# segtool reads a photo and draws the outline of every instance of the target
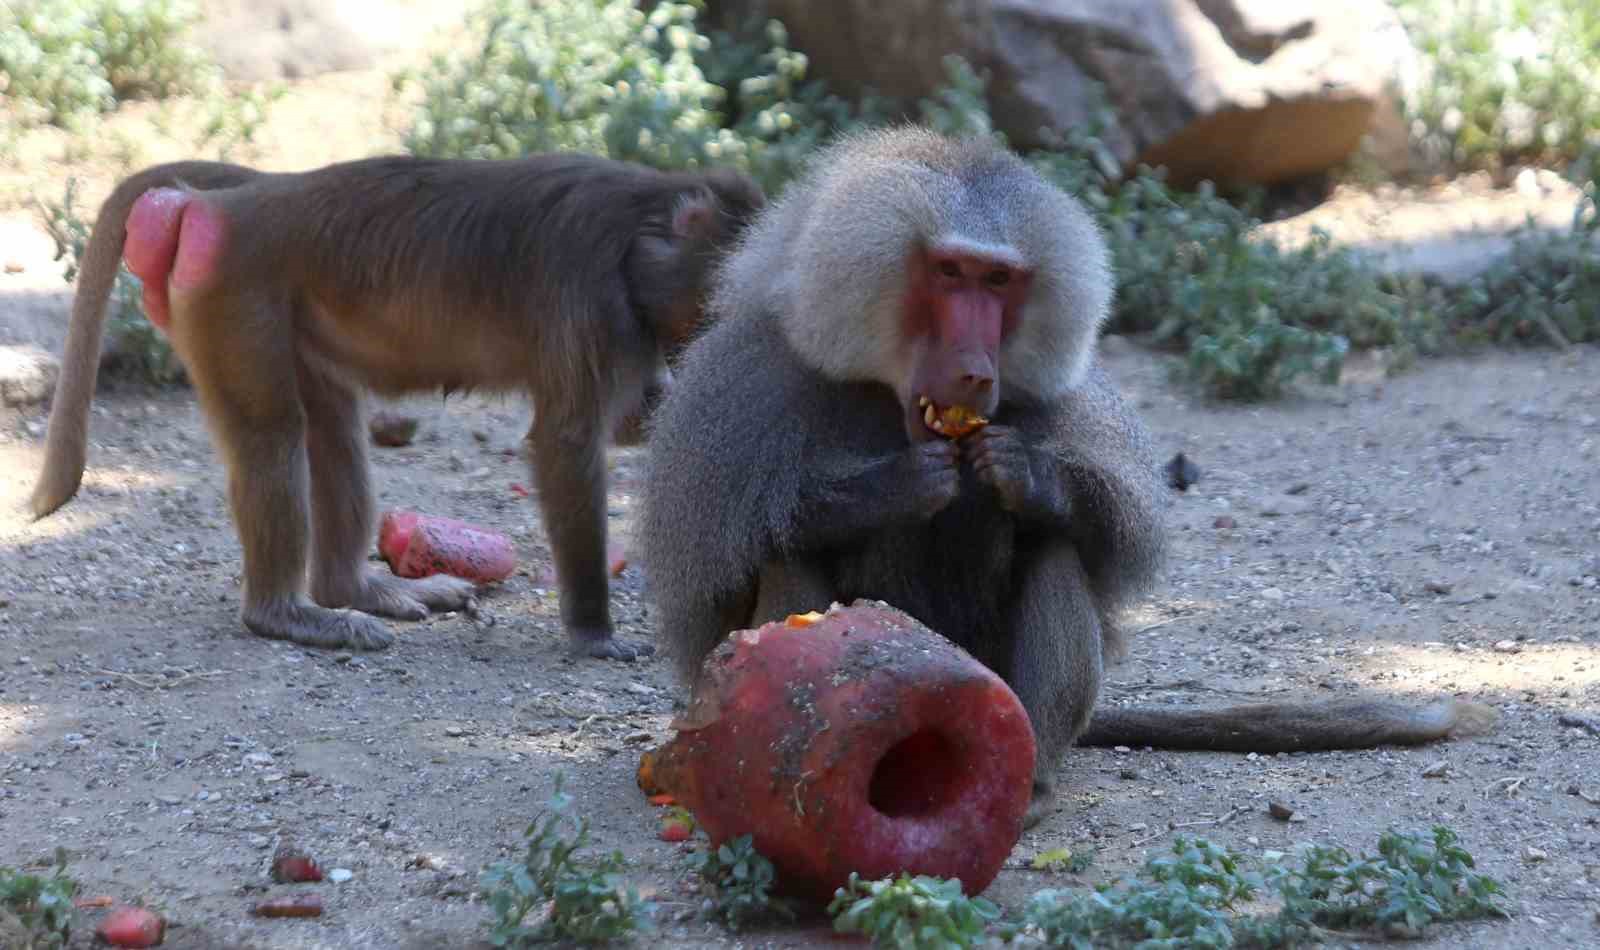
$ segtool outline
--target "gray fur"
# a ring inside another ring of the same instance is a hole
[[[792,345],[805,361],[835,379],[903,385],[908,354],[896,331],[909,256],[918,243],[947,242],[1014,252],[1036,274],[1028,309],[1052,318],[1030,320],[1002,348],[1007,385],[1041,401],[1058,398],[1082,382],[1090,363],[1094,340],[1109,311],[1113,289],[1108,254],[1095,222],[1073,199],[1030,171],[1020,159],[985,140],[952,141],[914,127],[856,133],[821,151],[802,176],[747,233],[738,252],[726,260],[718,279],[712,307],[725,313],[762,312],[779,318]]]
[[[676,368],[676,384],[654,416],[640,532],[659,633],[670,643],[683,680],[692,683],[703,659],[730,631],[860,598],[888,601],[967,649],[1010,682],[1030,715],[1039,744],[1034,821],[1047,801],[1057,757],[1085,730],[1098,742],[1162,742],[1235,750],[1268,734],[1281,746],[1358,747],[1401,737],[1423,740],[1476,730],[1487,720],[1470,703],[1416,710],[1390,703],[1341,705],[1337,722],[1315,707],[1273,706],[1197,718],[1159,709],[1147,715],[1092,716],[1105,662],[1121,654],[1117,614],[1158,579],[1168,543],[1162,516],[1167,503],[1149,434],[1095,359],[1094,343],[1112,297],[1106,247],[1084,210],[1018,160],[987,141],[951,141],[915,128],[857,135],[821,153],[805,176],[759,218],[721,269],[713,304],[718,319]],[[964,245],[1031,269],[1035,283],[1019,330],[999,348],[999,405],[988,428],[953,447],[939,440],[913,447],[903,423],[908,359],[901,320],[911,255],[925,242]],[[1308,721],[1323,725],[1310,740]]]
[[[677,367],[677,384],[655,415],[640,537],[661,631],[671,643],[686,680],[725,632],[795,610],[826,609],[830,600],[884,599],[911,613],[997,669],[1019,690],[1041,735],[1041,762],[1050,762],[1087,723],[1107,650],[1115,654],[1117,609],[1153,584],[1163,560],[1162,494],[1150,438],[1093,359],[1093,342],[1111,297],[1105,247],[1084,211],[1014,158],[984,141],[948,142],[918,129],[857,135],[822,154],[805,179],[756,223],[722,270],[713,306],[719,318]],[[891,518],[867,528],[831,516],[845,495],[867,485],[866,503],[892,507],[904,485],[898,460],[910,450],[903,425],[905,346],[899,331],[908,260],[926,242],[981,249],[1032,270],[1036,282],[1020,330],[1000,346],[1000,404],[992,422],[1017,430],[1069,488],[1073,516],[1062,531],[1041,533],[1007,513],[964,465],[956,499],[932,517]]]

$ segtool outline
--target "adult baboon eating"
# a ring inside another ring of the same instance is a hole
[[[1106,662],[1121,652],[1116,613],[1157,578],[1165,549],[1163,489],[1145,428],[1116,392],[1095,356],[1095,341],[1113,294],[1107,250],[1090,216],[1016,157],[986,140],[954,141],[912,128],[854,136],[817,156],[805,177],[759,217],[721,270],[712,306],[718,321],[686,354],[673,389],[654,418],[641,536],[658,629],[671,641],[686,680],[727,632],[861,597],[889,601],[962,646],[1007,679],[1029,712],[1039,742],[1034,811],[1047,799],[1056,762],[1073,740],[1233,749],[1350,747],[1430,740],[1487,722],[1487,709],[1453,702],[1425,708],[1365,701],[1333,707],[1278,705],[1192,713],[1158,709],[1091,716]]]

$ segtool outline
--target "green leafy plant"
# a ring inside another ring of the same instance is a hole
[[[1228,914],[1234,902],[1251,900],[1260,885],[1260,876],[1242,872],[1236,856],[1203,839],[1179,838],[1174,841],[1171,854],[1150,860],[1144,868],[1144,879],[1087,891],[1044,890],[1034,895],[1025,908],[1022,921],[1030,933],[1048,946],[1080,948],[1136,946],[1144,948],[1221,948],[1235,945]]]
[[[979,74],[962,57],[947,54],[942,61],[946,77],[946,84],[935,90],[932,96],[918,103],[921,124],[941,134],[957,137],[989,137],[1004,145],[1006,137],[993,127],[986,98],[986,76]]]
[[[108,327],[114,342],[115,359],[108,361],[111,367],[132,377],[159,384],[169,384],[182,379],[186,374],[164,335],[145,316],[142,303],[142,283],[125,269],[119,268],[108,304]],[[38,202],[38,211],[56,246],[54,260],[67,260],[63,278],[70,284],[76,281],[91,229],[77,212],[78,181],[70,176],[60,202]]]
[[[866,882],[853,872],[846,885],[838,890],[828,909],[838,933],[859,933],[872,938],[874,946],[904,950],[955,950],[974,946],[984,938],[988,925],[999,918],[1000,910],[989,900],[964,896],[960,881],[902,874],[898,877]]]
[[[1392,288],[1366,263],[1320,234],[1301,248],[1288,250],[1259,235],[1260,220],[1249,211],[1222,198],[1208,182],[1189,193],[1168,187],[1161,171],[1141,167],[1125,180],[1099,135],[1106,122],[1103,106],[1086,125],[1067,134],[1057,146],[1029,157],[1040,172],[1083,201],[1096,214],[1111,251],[1118,287],[1110,328],[1183,351],[1187,373],[1216,395],[1255,400],[1275,395],[1299,378],[1336,382],[1351,346],[1390,346],[1404,356],[1438,347],[1437,320]]]
[[[1600,116],[1600,8],[1589,0],[1397,0],[1396,6],[1412,40],[1422,55],[1423,70],[1408,104],[1422,155],[1435,165],[1497,168],[1518,162],[1571,161],[1597,144]]]
[[[1095,853],[1094,848],[1085,846],[1078,848],[1059,847],[1038,853],[1029,864],[1034,870],[1073,873],[1080,873],[1093,864]]]
[[[271,105],[287,94],[287,86],[280,83],[269,83],[246,89],[234,90],[230,94],[211,96],[202,101],[203,121],[196,147],[202,149],[211,148],[219,161],[229,161],[236,154],[253,146],[257,136],[266,123]]]
[[[755,849],[752,836],[748,834],[718,846],[694,853],[690,858],[691,867],[704,883],[711,896],[713,914],[734,930],[739,930],[747,923],[775,914],[792,919],[794,911],[785,903],[772,897],[770,892],[775,880],[774,866]]]
[[[1321,941],[1329,930],[1371,929],[1385,936],[1418,936],[1436,922],[1506,915],[1496,899],[1504,893],[1497,881],[1474,871],[1474,861],[1449,828],[1435,827],[1430,838],[1391,830],[1380,836],[1377,857],[1354,858],[1341,848],[1316,845],[1306,848],[1298,865],[1274,860],[1253,868],[1245,858],[1205,839],[1176,837],[1169,852],[1149,860],[1136,878],[1102,885],[1091,891],[1044,890],[1032,896],[1018,922],[1007,927],[1004,935],[1056,947],[1085,948],[1287,948]],[[1280,903],[1277,913],[1253,914],[1242,912],[1243,905],[1274,895]]]
[[[29,108],[43,121],[64,125],[88,115],[109,111],[120,101],[136,98],[161,98],[199,88],[212,77],[212,67],[206,55],[184,37],[200,16],[198,8],[184,0],[34,0],[24,3],[0,3],[0,84],[7,96]]]
[[[1529,228],[1515,239],[1511,252],[1465,284],[1454,287],[1436,287],[1424,292],[1458,339],[1469,343],[1541,341],[1558,346],[1600,340],[1600,218],[1600,187],[1593,179],[1587,183],[1568,230],[1551,234]]]
[[[491,0],[471,13],[470,23],[476,42],[466,53],[453,57],[437,55],[426,73],[406,72],[396,77],[396,88],[419,84],[423,99],[404,145],[415,154],[440,156],[503,157],[539,150],[574,149],[670,167],[690,167],[715,154],[722,137],[716,109],[724,92],[705,78],[695,59],[696,48],[710,42],[694,29],[695,7],[686,3],[661,3],[645,14],[634,0],[555,0],[534,5],[518,0]]]
[[[494,920],[489,942],[498,947],[524,947],[545,942],[599,943],[623,938],[646,928],[652,907],[620,878],[626,863],[618,850],[597,859],[579,855],[589,842],[588,819],[569,815],[573,799],[562,791],[562,778],[558,775],[549,805],[526,828],[527,850],[521,862],[502,862],[489,867],[481,880]]]
[[[0,945],[18,950],[42,950],[64,947],[70,935],[74,912],[73,897],[79,885],[66,874],[67,858],[65,850],[57,848],[54,858],[54,872],[48,876],[25,873],[20,870],[0,865]]]
[[[870,95],[854,106],[829,93],[822,83],[806,80],[807,57],[787,47],[787,34],[779,20],[750,20],[736,29],[701,32],[697,24],[700,3],[660,3],[645,12],[638,0],[553,0],[535,5],[511,0],[489,0],[470,15],[474,45],[464,54],[435,56],[428,68],[397,74],[395,89],[419,88],[422,97],[404,144],[414,154],[465,157],[501,157],[542,150],[575,149],[667,168],[692,168],[714,163],[742,168],[774,193],[795,174],[807,154],[842,129],[886,120],[890,113],[882,101]]]

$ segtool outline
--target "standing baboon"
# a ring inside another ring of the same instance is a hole
[[[653,424],[641,537],[658,629],[671,641],[686,679],[728,631],[859,598],[887,600],[959,644],[1006,678],[1026,707],[1038,738],[1034,820],[1050,791],[1058,758],[1086,729],[1096,742],[1197,744],[1213,748],[1311,748],[1429,740],[1484,721],[1484,708],[1453,703],[1422,709],[1384,703],[1256,707],[1189,714],[1159,709],[1091,717],[1105,662],[1120,653],[1117,610],[1155,581],[1164,556],[1164,493],[1146,431],[1097,364],[1093,345],[1113,294],[1106,247],[1089,215],[1020,160],[986,140],[953,141],[916,129],[854,136],[817,156],[805,177],[759,217],[720,272],[712,305],[717,321],[687,352]],[[962,416],[988,423],[965,435]]]
[[[244,556],[243,623],[256,634],[324,647],[383,648],[393,636],[377,615],[413,619],[468,603],[472,584],[445,575],[408,580],[366,567],[374,516],[362,419],[364,390],[393,395],[436,388],[522,390],[534,397],[533,468],[557,570],[563,623],[575,653],[629,659],[654,649],[614,637],[606,571],[605,439],[663,378],[663,363],[697,328],[710,266],[765,197],[750,179],[728,170],[675,174],[580,154],[548,154],[503,162],[379,157],[288,175],[199,162],[156,166],[124,181],[104,203],[87,249],[33,509],[41,518],[71,498],[81,480],[100,337],[119,255],[143,281],[147,313],[167,334],[190,376],[227,471],[230,503]]]

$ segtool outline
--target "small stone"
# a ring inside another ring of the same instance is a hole
[[[0,404],[19,407],[44,402],[54,390],[60,367],[59,360],[36,345],[12,346],[0,346]]]
[[[1436,778],[1444,776],[1450,768],[1448,761],[1444,760],[1440,760],[1423,769],[1420,774],[1425,778]]]
[[[1297,482],[1290,486],[1285,490],[1285,494],[1293,496],[1301,495],[1310,489],[1310,485],[1308,482]]]
[[[1289,821],[1295,814],[1294,809],[1288,806],[1278,802],[1270,802],[1268,808],[1269,814],[1274,818],[1281,821]]]
[[[159,795],[155,797],[159,803],[170,806],[175,806],[181,804],[181,799],[175,796],[167,795]]]
[[[444,734],[448,737],[460,737],[465,735],[465,730],[458,726],[449,726],[444,728]]]
[[[243,760],[247,765],[258,766],[270,765],[272,762],[272,757],[270,754],[261,752],[254,752],[244,755]]]
[[[1120,769],[1118,774],[1120,779],[1127,780],[1137,780],[1140,776],[1136,769],[1129,767],[1125,767]]]
[[[1131,748],[1123,745],[1120,745],[1113,747],[1113,752],[1117,754],[1127,754],[1131,752]]]
[[[1526,198],[1538,198],[1542,196],[1543,191],[1536,173],[1534,169],[1524,167],[1515,177],[1513,184],[1517,193]]]
[[[1530,845],[1525,848],[1522,854],[1523,860],[1528,863],[1538,863],[1547,860],[1549,856],[1548,852],[1544,850]]]
[[[1509,654],[1513,654],[1521,652],[1522,648],[1521,644],[1514,640],[1508,639],[1497,641],[1492,645],[1492,649],[1496,652]]]
[[[1225,530],[1234,529],[1237,525],[1236,521],[1231,515],[1220,515],[1214,520],[1213,526],[1218,529]]]
[[[1174,455],[1164,468],[1166,474],[1169,487],[1181,492],[1185,491],[1200,480],[1202,473],[1198,466],[1186,457],[1184,453],[1180,452]]]
[[[419,423],[417,418],[386,410],[375,413],[369,420],[369,430],[373,443],[381,447],[401,447],[411,444],[415,436]]]
[[[1266,500],[1260,507],[1261,515],[1268,517],[1278,517],[1304,513],[1310,510],[1310,504],[1302,499],[1291,497],[1281,497]]]
[[[1287,595],[1281,588],[1275,587],[1269,587],[1262,590],[1260,595],[1265,600],[1276,603],[1281,602],[1285,599]]]
[[[1429,581],[1424,584],[1424,590],[1429,593],[1437,595],[1447,595],[1451,593],[1453,589],[1453,585],[1445,582],[1435,581]]]
[[[328,880],[334,883],[344,883],[350,881],[353,877],[353,871],[343,868],[332,868],[327,872],[326,876]]]

